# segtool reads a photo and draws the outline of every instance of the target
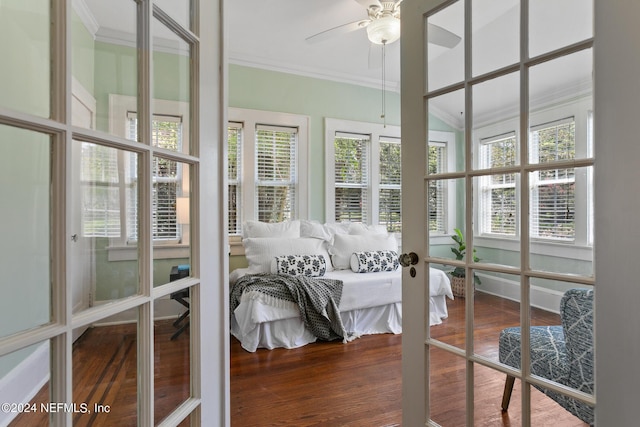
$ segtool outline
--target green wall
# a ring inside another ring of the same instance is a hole
[[[3,202],[2,217],[0,224],[0,267],[3,273],[0,282],[3,297],[0,301],[0,337],[6,337],[17,332],[50,322],[51,318],[50,226],[50,165],[51,141],[48,135],[0,125],[0,198]],[[3,60],[0,78],[0,106],[42,117],[49,117],[50,94],[49,5],[48,0],[33,0],[27,4],[22,0],[2,0],[0,5],[0,56]],[[34,350],[39,344],[0,357],[0,377],[1,379]]]
[[[381,114],[381,91],[377,89],[325,80],[241,66],[231,64],[229,68],[229,106],[234,107],[306,115],[310,117],[310,135],[309,158],[314,160],[309,164],[310,178],[310,196],[309,218],[324,222],[325,210],[324,201],[325,163],[324,118],[331,118],[376,123],[382,123]],[[400,95],[394,92],[387,92],[386,115],[388,125],[400,125]]]
[[[108,261],[109,251],[109,238],[94,238],[94,251],[96,267],[96,292],[95,299],[98,301],[104,301],[125,298],[137,294],[139,290],[139,269],[137,260],[119,261]],[[172,266],[189,263],[189,258],[172,258],[170,259],[156,259],[153,263],[153,287],[168,283]]]

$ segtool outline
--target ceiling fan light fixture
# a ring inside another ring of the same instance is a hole
[[[386,16],[373,20],[366,28],[369,40],[375,44],[389,44],[394,42],[400,38],[400,19],[393,16]]]

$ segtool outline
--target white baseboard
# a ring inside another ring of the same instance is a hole
[[[14,404],[23,404],[32,402],[33,398],[49,379],[50,367],[49,343],[47,342],[38,346],[35,350],[13,369],[0,379],[0,402]],[[0,427],[5,427],[19,414],[16,412],[8,412],[0,411]]]
[[[475,273],[479,276],[482,283],[475,288],[479,291],[515,301],[520,302],[520,287],[519,283],[506,279],[494,276],[490,276],[480,273]],[[564,292],[539,287],[537,286],[531,286],[530,302],[531,306],[543,309],[550,312],[559,313],[560,301]]]

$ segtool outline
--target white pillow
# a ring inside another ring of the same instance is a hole
[[[397,242],[394,235],[378,235],[374,234],[360,235],[353,235],[335,234],[333,244],[329,249],[334,269],[338,270],[350,268],[350,259],[352,254],[356,252],[369,251],[389,250],[397,252]]]
[[[327,265],[326,260],[323,255],[288,255],[284,256],[277,256],[272,263],[271,269],[271,273],[292,275],[296,276],[301,275],[312,277],[319,277],[325,274]]]
[[[249,265],[248,272],[252,274],[259,273],[267,273],[271,272],[272,261],[278,256],[293,255],[322,255],[325,259],[327,271],[332,271],[331,262],[324,240],[312,238],[248,238],[243,240],[243,245],[245,249],[245,255]]]
[[[356,273],[367,273],[389,271],[395,271],[399,266],[399,261],[397,252],[389,250],[382,250],[378,251],[369,251],[355,252],[351,255],[350,262],[351,270]]]
[[[375,234],[380,235],[386,235],[388,234],[386,226],[377,224],[372,225],[368,225],[360,223],[350,223],[348,230],[348,234],[357,235]]]
[[[331,237],[332,237],[337,234],[348,234],[349,232],[350,223],[348,222],[342,222],[340,223],[325,223],[324,226],[329,233]]]
[[[317,221],[311,220],[300,220],[300,237],[311,237],[321,239],[326,241],[330,241],[332,236],[331,234],[325,226]]]
[[[295,238],[300,237],[300,220],[287,221],[276,223],[269,223],[252,220],[249,220],[243,223],[243,238],[265,238],[269,237],[278,238]]]

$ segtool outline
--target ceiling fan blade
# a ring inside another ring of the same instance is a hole
[[[323,41],[334,37],[338,35],[347,33],[363,28],[365,28],[372,20],[366,19],[345,24],[326,30],[306,38],[305,40],[309,43],[315,43]]]
[[[382,10],[382,6],[379,0],[354,0],[358,3],[364,7],[364,8],[369,9],[370,6],[374,6]]]
[[[428,26],[428,42],[441,46],[448,48],[453,48],[461,41],[461,37],[437,25],[429,23]]]

